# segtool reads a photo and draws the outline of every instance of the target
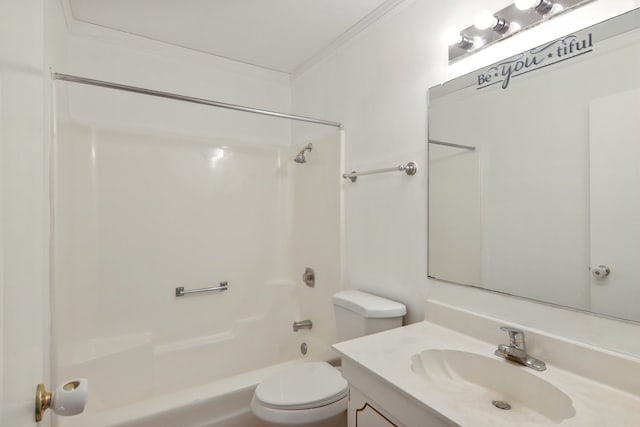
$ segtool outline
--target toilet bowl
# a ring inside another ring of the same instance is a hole
[[[341,373],[326,362],[308,362],[293,366],[276,373],[266,379],[258,385],[251,403],[252,412],[268,427],[289,426],[320,427],[346,427],[346,413],[348,402],[348,383],[342,378]]]
[[[256,389],[251,404],[251,409],[255,416],[261,420],[266,427],[347,427],[348,383],[342,378],[341,373],[326,362],[306,362],[286,368],[263,381]],[[357,290],[345,290],[333,295],[333,299],[338,342],[402,326],[402,319],[406,312],[406,308],[403,304]]]

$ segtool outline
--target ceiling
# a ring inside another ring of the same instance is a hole
[[[291,73],[339,42],[351,37],[401,2],[397,0],[68,0],[73,19],[212,54],[274,70]]]

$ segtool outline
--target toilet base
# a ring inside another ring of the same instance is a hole
[[[347,395],[335,402],[321,407],[298,410],[286,410],[270,408],[264,406],[256,401],[255,397],[252,399],[251,406],[252,411],[264,427],[347,427],[347,418],[348,396]]]
[[[262,427],[347,427],[347,411],[344,412],[325,420],[307,423],[299,424],[301,423],[291,424],[279,424],[271,423],[266,421],[260,420],[258,425]]]

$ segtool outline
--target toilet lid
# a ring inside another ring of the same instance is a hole
[[[291,366],[267,378],[257,386],[254,397],[266,406],[279,409],[306,409],[330,404],[344,397],[348,391],[348,383],[341,375],[339,371],[325,362],[309,362]]]

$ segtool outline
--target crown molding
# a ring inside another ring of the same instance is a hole
[[[360,34],[372,26],[386,16],[399,9],[400,7],[412,2],[415,0],[387,0],[343,33],[332,42],[299,65],[295,67],[291,73],[291,79],[294,80],[308,70],[330,57],[336,52],[346,45]]]
[[[154,41],[162,44],[195,51],[231,61],[289,75],[292,81],[307,70],[324,61],[359,35],[386,16],[415,0],[387,0],[344,32],[329,44],[298,65],[291,72],[271,69],[258,64],[246,63],[232,58],[228,58],[209,52],[204,52],[188,47],[160,41],[135,34],[79,20],[74,15],[69,0],[59,0],[68,30],[71,35],[79,35],[104,39],[107,33],[111,39],[131,41],[131,37]]]

